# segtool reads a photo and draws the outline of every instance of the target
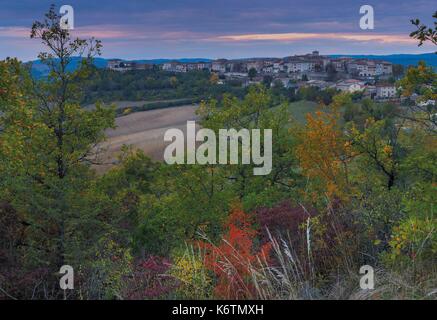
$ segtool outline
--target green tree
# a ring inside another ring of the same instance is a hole
[[[101,43],[95,39],[88,40],[74,39],[68,30],[61,29],[59,23],[60,17],[52,6],[42,22],[35,22],[32,27],[31,37],[40,40],[48,51],[39,54],[39,58],[50,70],[48,77],[40,81],[32,80],[18,62],[9,60],[1,64],[2,75],[0,88],[6,88],[6,92],[0,103],[2,111],[1,120],[3,130],[2,134],[1,155],[3,173],[3,198],[13,205],[26,227],[26,238],[20,246],[25,247],[26,264],[34,267],[43,265],[49,268],[51,275],[67,262],[77,266],[86,262],[86,258],[92,256],[95,248],[92,239],[97,239],[109,231],[110,224],[102,218],[101,214],[105,211],[105,200],[97,199],[94,190],[94,174],[90,166],[98,160],[98,145],[104,138],[104,130],[114,126],[114,110],[96,106],[95,110],[89,111],[80,107],[81,80],[86,78],[92,71],[91,65],[93,56],[100,53]],[[78,68],[70,72],[74,58],[84,53]]]
[[[419,40],[419,46],[423,45],[423,43],[428,41],[434,44],[435,45],[437,45],[437,21],[434,21],[434,28],[430,27],[427,27],[427,26],[421,23],[419,19],[415,19],[411,20],[411,22],[417,29],[410,34],[410,37]],[[437,11],[433,14],[433,18],[437,19]]]
[[[402,114],[402,117],[422,126],[435,135],[437,128],[437,116],[436,118],[437,107],[434,103],[426,103],[430,100],[437,100],[437,75],[432,67],[426,66],[425,62],[421,61],[417,67],[409,67],[404,78],[398,81],[398,83],[402,96],[407,97],[411,97],[414,93],[417,97],[414,106],[406,109]]]
[[[252,79],[255,78],[257,74],[257,70],[255,68],[251,68],[248,72],[248,77],[249,75],[250,80],[254,80]]]

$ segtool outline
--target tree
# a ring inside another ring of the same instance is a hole
[[[437,45],[437,20],[435,21],[434,22],[434,28],[430,27],[425,26],[427,25],[421,24],[421,23],[419,19],[414,19],[410,22],[418,29],[410,33],[410,37],[419,40],[419,46],[423,45],[423,43],[428,41],[434,44],[435,45]],[[437,15],[437,11],[433,14],[433,18],[437,19]]]
[[[270,174],[265,176],[253,176],[254,164],[244,165],[218,166],[223,175],[233,182],[231,186],[233,193],[242,200],[245,209],[251,209],[253,205],[265,202],[271,203],[279,199],[292,188],[292,180],[296,177],[294,173],[290,174],[296,161],[289,149],[295,144],[294,137],[288,132],[292,122],[291,114],[286,103],[273,108],[273,98],[268,89],[261,85],[251,86],[247,95],[241,100],[226,94],[220,106],[216,100],[201,104],[198,110],[201,120],[202,127],[209,128],[215,131],[218,138],[218,131],[223,128],[246,129],[272,129],[272,140],[276,142],[272,144],[272,170]],[[241,148],[239,147],[239,156],[241,160]],[[244,142],[238,139],[239,146]]]
[[[215,85],[217,84],[219,80],[219,76],[215,73],[212,73],[209,80],[211,84]]]
[[[348,164],[354,156],[350,142],[343,136],[339,122],[339,109],[345,105],[351,103],[351,99],[349,95],[343,94],[334,96],[334,100],[327,111],[317,111],[314,115],[310,113],[307,114],[307,123],[305,127],[299,134],[300,142],[296,149],[296,153],[303,171],[304,175],[308,177],[312,183],[314,193],[310,195],[309,199],[319,196],[323,197],[326,196],[331,200],[336,199],[344,199],[350,195],[349,176]]]
[[[273,77],[269,75],[267,75],[263,77],[263,83],[267,88],[271,88],[270,87],[273,80]]]
[[[402,134],[401,130],[401,126],[397,126],[390,120],[382,120],[376,121],[372,118],[369,118],[366,123],[364,131],[362,133],[354,127],[351,130],[352,144],[357,153],[364,157],[364,167],[370,168],[374,168],[387,179],[383,182],[390,191],[399,177],[399,170],[400,162],[404,153],[403,148],[399,140]]]
[[[108,226],[101,216],[103,210],[102,201],[95,199],[96,194],[93,189],[93,172],[89,166],[98,160],[97,144],[104,139],[104,130],[114,126],[114,109],[103,109],[98,103],[95,110],[89,111],[81,108],[79,104],[82,81],[92,72],[92,59],[96,54],[100,54],[101,44],[96,40],[73,39],[68,30],[61,29],[59,23],[60,17],[52,6],[42,22],[36,21],[32,26],[31,38],[40,40],[48,50],[39,54],[39,58],[50,70],[48,77],[39,81],[30,78],[26,72],[16,61],[7,61],[2,63],[2,72],[5,77],[0,79],[2,88],[7,88],[7,96],[3,97],[1,105],[2,110],[1,121],[3,125],[1,152],[2,167],[9,168],[14,164],[15,170],[5,172],[3,188],[10,191],[2,195],[14,206],[20,219],[26,226],[26,237],[21,246],[26,248],[27,264],[35,266],[44,265],[50,268],[50,278],[65,263],[84,263],[94,249],[91,239],[96,240],[108,231]],[[83,55],[77,69],[70,71],[74,58]],[[15,145],[15,150],[10,152],[11,145]],[[10,92],[15,85],[15,94]]]
[[[254,76],[255,78],[257,74],[257,70],[255,68],[251,68],[248,72],[248,77],[249,75],[250,80],[253,80]]]
[[[178,80],[177,77],[173,76],[170,78],[170,83],[173,88],[176,88],[178,84]]]
[[[404,73],[404,66],[399,64],[394,64],[393,67],[393,75],[396,79],[397,78],[403,75]]]
[[[398,81],[402,96],[407,97],[411,97],[414,93],[417,97],[415,106],[407,109],[401,116],[406,119],[410,120],[424,127],[431,133],[435,134],[437,129],[437,118],[435,115],[437,111],[435,103],[428,104],[428,100],[437,100],[437,75],[432,67],[426,66],[425,62],[421,61],[417,67],[412,67],[408,68],[405,77]]]

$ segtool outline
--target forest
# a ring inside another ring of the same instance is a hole
[[[190,98],[205,99],[217,98],[224,93],[229,93],[241,97],[244,95],[244,89],[239,86],[233,86],[229,84],[216,85],[217,79],[212,76],[210,72],[206,71],[194,71],[187,73],[172,73],[160,70],[157,65],[151,70],[132,70],[123,73],[106,69],[99,69],[91,67],[92,72],[90,76],[84,79],[85,83],[81,103],[84,104],[94,103],[98,101],[108,102],[120,100],[136,101],[143,100],[148,100],[152,101],[157,100],[184,99]]]
[[[305,122],[296,121],[288,107],[297,97],[290,97],[284,88],[267,88],[261,84],[242,90],[216,85],[202,72],[170,78],[153,69],[138,87],[132,87],[136,73],[121,75],[107,71],[96,73],[91,60],[104,49],[99,39],[76,39],[59,26],[59,16],[52,8],[42,21],[33,24],[29,34],[47,49],[38,56],[51,70],[47,79],[34,80],[25,66],[16,59],[7,59],[0,62],[0,299],[282,299],[436,299],[437,277],[437,201],[437,111],[435,105],[415,105],[377,104],[368,99],[358,100],[349,94],[333,92],[314,95],[319,105],[317,112],[307,114]],[[114,127],[115,110],[98,100],[128,99],[133,95],[138,99],[200,98],[198,113],[201,126],[216,131],[222,128],[273,129],[273,170],[266,176],[253,176],[254,165],[170,165],[150,160],[143,152],[126,146],[119,156],[119,165],[103,174],[97,174],[95,168],[99,163],[99,145],[105,138],[104,130]],[[437,100],[437,77],[434,69],[422,63],[407,69],[399,85],[406,100],[414,93],[423,101]],[[359,269],[366,264],[375,269],[375,290],[361,290]],[[74,267],[74,290],[60,290],[59,270],[64,264]],[[418,32],[411,36],[421,41],[436,41],[436,34],[418,24]],[[68,61],[83,53],[83,62],[77,70],[67,71]],[[84,102],[96,103],[91,111],[81,107]],[[129,88],[128,97],[120,96],[120,88]],[[177,90],[163,90],[175,85]]]

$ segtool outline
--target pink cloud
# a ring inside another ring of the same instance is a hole
[[[30,33],[30,28],[22,27],[0,27],[0,37],[9,38],[18,38],[29,37]]]
[[[413,43],[416,41],[405,35],[381,34],[357,33],[274,33],[270,34],[255,34],[233,35],[218,36],[214,39],[221,41],[276,41],[280,42],[282,41],[286,42],[313,39],[323,39],[342,40],[364,42],[393,43]]]
[[[155,30],[152,29],[144,30],[144,27],[139,26],[105,25],[89,25],[91,26],[78,27],[71,31],[72,37],[88,38],[92,37],[103,40],[117,40],[121,41],[140,40],[179,41],[195,39],[200,40],[205,39],[210,37],[210,35],[201,33],[185,31],[166,31],[157,29]],[[30,27],[0,27],[0,37],[5,38],[28,39],[30,34]]]

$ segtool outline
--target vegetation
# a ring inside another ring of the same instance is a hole
[[[246,91],[237,84],[229,83],[218,85],[218,80],[208,71],[193,71],[186,73],[173,73],[160,70],[157,67],[150,70],[134,70],[121,73],[121,72],[105,69],[94,69],[90,76],[86,79],[81,102],[84,105],[94,103],[101,100],[105,102],[120,101],[138,101],[143,100],[154,101],[184,99],[188,99],[200,101],[202,99],[219,98],[225,93],[231,93],[237,96],[242,97]]]
[[[435,20],[434,24],[434,28],[430,27],[425,26],[427,25],[421,24],[421,23],[419,19],[413,19],[415,20],[411,20],[411,23],[416,26],[417,30],[413,31],[410,35],[412,37],[419,40],[419,46],[420,46],[425,42],[429,41],[435,45],[437,45],[437,23]],[[433,14],[433,18],[437,19],[437,11]]]
[[[32,37],[39,38],[48,50],[39,57],[52,69],[49,78],[35,83],[20,63],[12,58],[0,63],[0,298],[9,299],[212,299],[339,299],[435,299],[437,272],[435,261],[437,255],[436,216],[437,139],[435,133],[435,106],[427,105],[425,110],[374,103],[370,100],[355,101],[351,95],[308,90],[303,96],[310,102],[286,95],[291,91],[281,87],[251,86],[244,95],[230,91],[201,101],[198,111],[202,126],[217,131],[221,128],[273,129],[272,172],[265,176],[253,176],[253,165],[169,165],[153,162],[140,151],[124,148],[118,165],[99,177],[92,168],[99,163],[98,145],[104,138],[104,130],[113,127],[116,110],[96,104],[95,110],[80,109],[82,86],[98,75],[91,66],[93,56],[100,53],[101,44],[95,40],[72,39],[68,31],[59,28],[59,17],[52,8],[44,21],[34,23]],[[414,91],[424,101],[436,96],[436,72],[421,64],[409,69],[400,83],[405,96]],[[206,74],[173,75],[168,79],[153,69],[157,79],[175,87],[188,85],[185,77],[197,77],[209,89],[219,80]],[[366,264],[375,267],[375,290],[362,290],[359,286],[359,268]],[[75,269],[75,289],[62,291],[59,287],[59,267],[68,264]],[[68,60],[79,52],[85,53],[81,68],[73,72],[65,71]],[[204,94],[193,87],[194,96],[199,97]],[[114,73],[108,72],[104,77],[119,77]],[[124,77],[142,77],[139,72]],[[296,116],[308,110],[305,119]]]

